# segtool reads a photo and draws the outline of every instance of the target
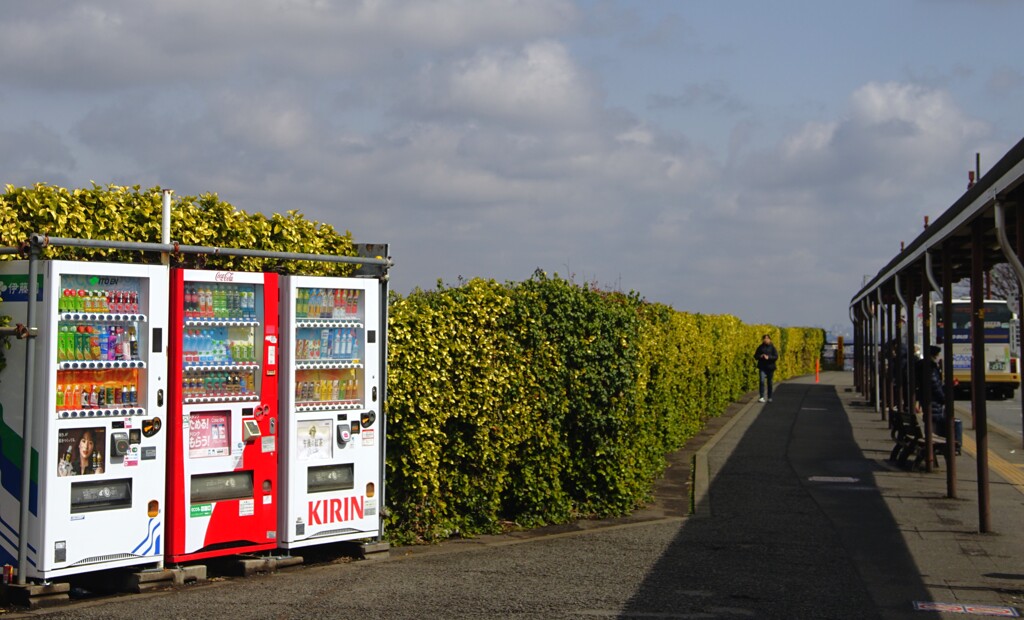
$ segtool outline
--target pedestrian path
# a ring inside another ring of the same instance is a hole
[[[892,443],[886,422],[852,390],[848,373],[825,373],[818,384],[812,377],[788,382],[778,390],[774,404],[752,403],[725,434],[709,444],[698,457],[707,461],[709,487],[694,491],[700,499],[696,512],[709,520],[731,516],[725,495],[736,491],[734,460],[754,459],[750,444],[757,435],[769,441],[770,419],[789,426],[788,441],[778,461],[787,463],[799,479],[800,490],[808,494],[838,535],[836,554],[848,556],[882,617],[901,617],[914,606],[948,610],[932,617],[964,617],[966,611],[1015,614],[1024,603],[1024,488],[1020,484],[1020,451],[1011,449],[1008,437],[989,435],[991,533],[980,534],[976,452],[973,431],[965,423],[964,455],[956,462],[956,497],[948,497],[944,461],[931,473],[905,471],[887,462]],[[782,508],[783,513],[792,516],[792,508]]]

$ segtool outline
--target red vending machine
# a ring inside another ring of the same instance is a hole
[[[278,276],[274,274],[172,269],[169,358],[170,407],[168,412],[167,557],[172,563],[277,548],[278,416]]]

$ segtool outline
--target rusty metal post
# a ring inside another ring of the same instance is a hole
[[[1018,320],[1017,329],[1019,348],[1017,370],[1021,378],[1021,385],[1019,386],[1021,398],[1021,418],[1022,440],[1022,448],[1024,448],[1024,368],[1021,367],[1024,362],[1024,335],[1021,334],[1022,324],[1024,320],[1024,282],[1018,281]],[[1019,209],[1015,209],[1016,229],[1016,234],[1015,251],[1018,258],[1024,256],[1024,218],[1021,214]]]
[[[931,335],[930,280],[927,272],[926,265],[922,264],[921,277],[922,334],[921,347],[922,351],[921,394],[921,407],[924,420],[925,437],[926,471],[931,474],[934,466],[932,404],[931,385],[931,370],[933,363],[930,355]]]
[[[953,269],[950,249],[944,247],[942,254],[942,335],[944,374],[944,385],[947,442],[946,446],[947,484],[947,498],[957,498],[956,472],[957,466],[955,446],[955,396],[953,350],[952,294],[953,282]]]
[[[972,411],[974,415],[976,429],[979,530],[983,534],[990,532],[990,505],[988,459],[988,449],[985,370],[986,366],[984,339],[985,334],[984,287],[984,254],[985,232],[983,219],[979,217],[972,225],[972,235],[971,248],[972,253],[971,298],[972,317],[971,326],[972,359],[971,366],[972,396]]]

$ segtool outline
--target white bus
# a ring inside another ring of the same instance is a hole
[[[987,393],[988,397],[1012,398],[1020,382],[1018,353],[1019,349],[1018,318],[1005,300],[985,300],[983,304],[984,314],[985,370]],[[952,301],[953,355],[954,378],[959,395],[970,394],[972,353],[971,314],[971,300],[958,299]],[[933,302],[933,341],[941,346],[943,342],[945,316],[942,301]]]

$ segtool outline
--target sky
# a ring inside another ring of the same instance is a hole
[[[179,197],[213,193],[248,213],[298,212],[351,233],[355,242],[391,244],[393,290],[403,294],[475,277],[522,282],[538,269],[602,289],[631,292],[682,311],[734,315],[749,323],[820,327],[849,333],[848,300],[900,250],[963,194],[978,153],[983,173],[1024,136],[1024,56],[1018,52],[1024,3],[1016,0],[864,0],[856,3],[813,0],[419,0],[262,0],[68,1],[6,2],[0,27],[0,183],[24,187],[40,182],[71,188],[110,184],[170,187]]]

